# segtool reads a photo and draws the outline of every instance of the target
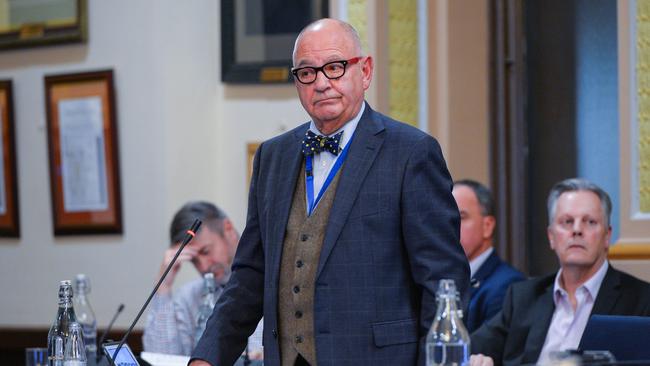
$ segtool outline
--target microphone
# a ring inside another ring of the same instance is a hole
[[[105,339],[112,327],[115,321],[124,308],[124,304],[120,304],[116,312],[112,318],[104,332],[102,334],[98,343],[98,345],[96,355],[96,363],[98,363],[102,356],[101,346],[104,342]]]
[[[157,291],[159,287],[176,261],[178,257],[184,248],[195,236],[202,223],[200,219],[195,219],[190,229],[186,230],[186,235],[175,255],[160,278],[158,282],[142,307],[136,317],[119,343],[113,354],[112,358],[108,358],[111,365],[115,366],[114,360],[119,353],[120,350],[126,341],[140,317]]]

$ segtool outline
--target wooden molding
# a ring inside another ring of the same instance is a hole
[[[608,259],[623,260],[650,259],[650,243],[642,243],[628,244],[618,243],[609,247]]]

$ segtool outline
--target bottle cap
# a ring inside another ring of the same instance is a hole
[[[82,273],[76,275],[75,280],[75,291],[78,293],[83,293],[85,294],[90,293],[91,288],[90,283],[90,281],[88,276]]]
[[[441,279],[439,282],[437,293],[438,296],[445,295],[456,296],[457,292],[457,291],[454,280],[452,279]]]
[[[59,298],[72,297],[73,297],[73,291],[72,287],[71,282],[70,280],[62,280],[64,281],[60,281],[59,292]]]

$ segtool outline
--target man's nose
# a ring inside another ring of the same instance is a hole
[[[316,78],[314,82],[314,86],[316,90],[320,91],[324,90],[328,88],[330,84],[330,79],[328,79],[325,75],[323,70],[319,70],[316,74]]]
[[[573,235],[576,236],[582,236],[583,232],[583,224],[581,220],[576,220],[573,225]]]

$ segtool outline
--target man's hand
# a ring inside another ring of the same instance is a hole
[[[194,360],[187,366],[212,366],[211,364],[205,361],[201,360]]]
[[[470,355],[469,364],[471,366],[493,366],[494,362],[492,358],[488,356],[481,354]]]
[[[161,284],[157,292],[160,294],[170,294],[176,275],[184,262],[191,262],[196,257],[197,253],[196,249],[188,245],[187,245],[180,254],[164,281]],[[180,246],[180,243],[171,247],[165,251],[163,260],[160,269],[159,276],[160,278],[178,250]]]
[[[254,360],[263,360],[263,349],[260,348],[260,349],[253,350],[248,353],[249,359]]]

